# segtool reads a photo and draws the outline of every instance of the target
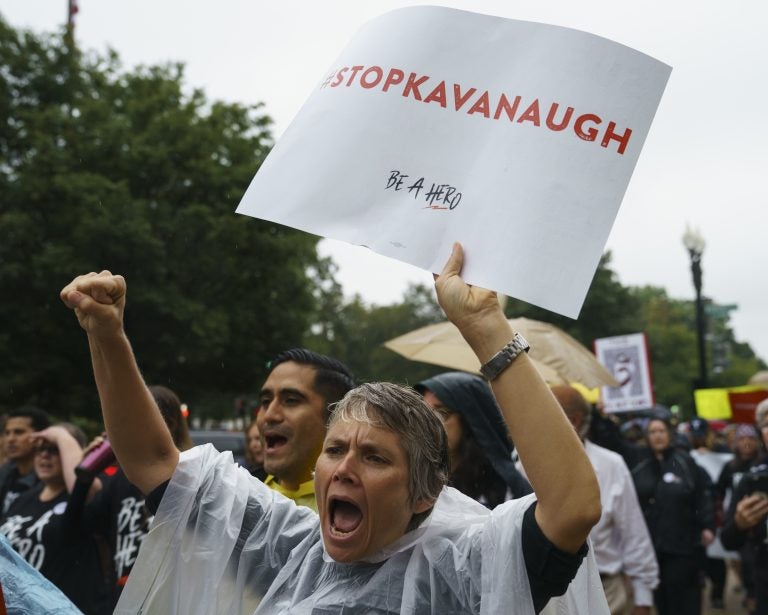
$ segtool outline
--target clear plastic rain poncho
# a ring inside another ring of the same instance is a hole
[[[116,609],[115,614],[304,614],[401,613],[446,615],[456,613],[534,615],[534,611],[521,545],[522,518],[534,496],[509,501],[491,511],[451,488],[444,489],[428,519],[381,552],[360,563],[336,563],[324,551],[317,514],[270,489],[232,461],[231,453],[219,453],[209,444],[183,452]],[[565,596],[551,600],[546,613],[609,614],[598,573],[590,552]]]

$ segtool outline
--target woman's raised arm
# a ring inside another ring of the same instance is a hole
[[[490,383],[537,497],[536,519],[542,531],[554,545],[565,551],[576,552],[585,541],[593,525],[599,520],[601,512],[599,489],[593,469],[581,443],[556,400],[524,351],[495,377]],[[513,339],[514,333],[505,317],[494,292],[467,285],[460,276],[464,255],[461,245],[455,243],[451,256],[436,281],[438,301],[448,317],[458,328],[483,365]]]

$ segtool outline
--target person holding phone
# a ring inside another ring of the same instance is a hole
[[[755,608],[753,612],[759,614],[768,613],[768,455],[764,455],[762,459],[745,472],[735,489],[734,494],[727,512],[721,538],[724,547],[731,550],[748,549],[753,557],[753,576],[755,597]],[[765,400],[758,408],[758,426],[764,443],[768,448],[768,414],[759,411],[760,406],[767,405]]]

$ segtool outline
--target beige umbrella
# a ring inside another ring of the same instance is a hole
[[[762,386],[768,388],[768,370],[763,370],[757,372],[749,378],[747,385]]]
[[[599,386],[619,386],[615,380],[597,360],[594,354],[568,334],[552,324],[524,318],[509,319],[512,329],[523,335],[531,345],[529,356],[545,380],[551,384],[579,383],[591,388]],[[385,342],[384,346],[409,359],[464,371],[479,373],[479,361],[454,325],[448,321],[421,328]]]

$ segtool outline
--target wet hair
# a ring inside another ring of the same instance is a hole
[[[34,406],[28,405],[15,408],[8,412],[7,419],[14,418],[28,418],[30,421],[34,431],[41,431],[52,425],[52,421],[50,415],[43,410]]]
[[[181,451],[187,450],[193,446],[189,432],[187,423],[181,411],[181,402],[177,394],[167,387],[160,385],[153,385],[148,388],[155,401],[170,432],[175,445]]]
[[[396,384],[380,382],[362,384],[348,393],[333,407],[329,425],[344,421],[355,421],[389,429],[397,435],[408,460],[408,489],[411,504],[425,499],[434,502],[447,482],[450,470],[449,452],[446,433],[438,416],[414,389]],[[414,529],[431,513],[431,506],[428,510],[413,515],[406,531]]]
[[[292,362],[309,366],[315,369],[315,377],[312,389],[325,400],[324,419],[328,422],[331,412],[331,406],[343,398],[349,391],[355,387],[355,381],[349,369],[340,361],[304,348],[293,348],[277,355],[268,365],[269,374],[281,363]]]

